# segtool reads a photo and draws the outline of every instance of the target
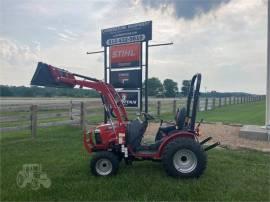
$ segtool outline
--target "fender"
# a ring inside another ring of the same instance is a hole
[[[159,147],[159,156],[161,159],[162,153],[166,145],[170,142],[177,138],[181,138],[183,137],[188,138],[195,139],[195,134],[191,132],[185,131],[180,131],[174,130],[176,131],[169,132],[171,133],[167,136],[163,138],[165,139]]]

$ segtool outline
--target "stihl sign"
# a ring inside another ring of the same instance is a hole
[[[131,43],[133,44],[128,44],[113,46],[110,47],[110,64],[111,68],[131,67],[135,67],[140,65],[141,45],[140,43]]]

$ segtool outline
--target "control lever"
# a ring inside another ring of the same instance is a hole
[[[201,119],[196,128],[199,128],[201,124],[203,121],[203,119]]]

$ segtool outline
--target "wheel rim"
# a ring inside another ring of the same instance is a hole
[[[195,154],[191,150],[185,149],[181,149],[176,152],[173,157],[173,162],[174,166],[177,170],[178,171],[184,173],[189,173],[193,171],[196,168],[197,164],[197,158]]]
[[[112,165],[111,161],[110,161],[107,159],[101,159],[97,161],[96,166],[96,170],[99,175],[104,175],[102,176],[109,175],[112,171]]]
[[[19,174],[17,177],[17,185],[20,187],[24,187],[24,180],[25,180],[23,175]]]

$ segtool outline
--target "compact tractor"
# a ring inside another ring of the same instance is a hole
[[[194,75],[192,79],[186,107],[177,110],[175,118],[175,123],[167,124],[161,123],[156,135],[154,143],[148,144],[142,144],[143,137],[148,125],[149,120],[155,119],[152,115],[142,112],[140,117],[135,120],[129,120],[126,110],[122,102],[120,97],[113,86],[103,81],[77,74],[72,73],[43,63],[39,63],[31,82],[32,85],[45,86],[74,88],[76,86],[94,89],[100,94],[108,122],[97,126],[94,130],[88,131],[84,130],[84,145],[88,153],[92,155],[90,166],[91,171],[94,175],[101,176],[113,175],[117,173],[120,161],[124,160],[126,164],[132,164],[133,161],[148,160],[162,162],[164,168],[168,175],[175,177],[200,177],[206,168],[207,160],[206,151],[215,147],[220,144],[217,142],[211,145],[205,146],[203,145],[212,138],[209,137],[199,143],[198,136],[200,135],[199,126],[195,126],[196,116],[201,78],[201,74]]]
[[[47,174],[42,171],[42,168],[40,164],[24,164],[22,170],[20,171],[19,172],[17,176],[17,185],[21,188],[23,188],[27,186],[27,184],[30,184],[32,189],[34,190],[38,190],[40,187],[40,185],[42,185],[46,188],[49,188],[51,185],[51,181],[47,176]]]

